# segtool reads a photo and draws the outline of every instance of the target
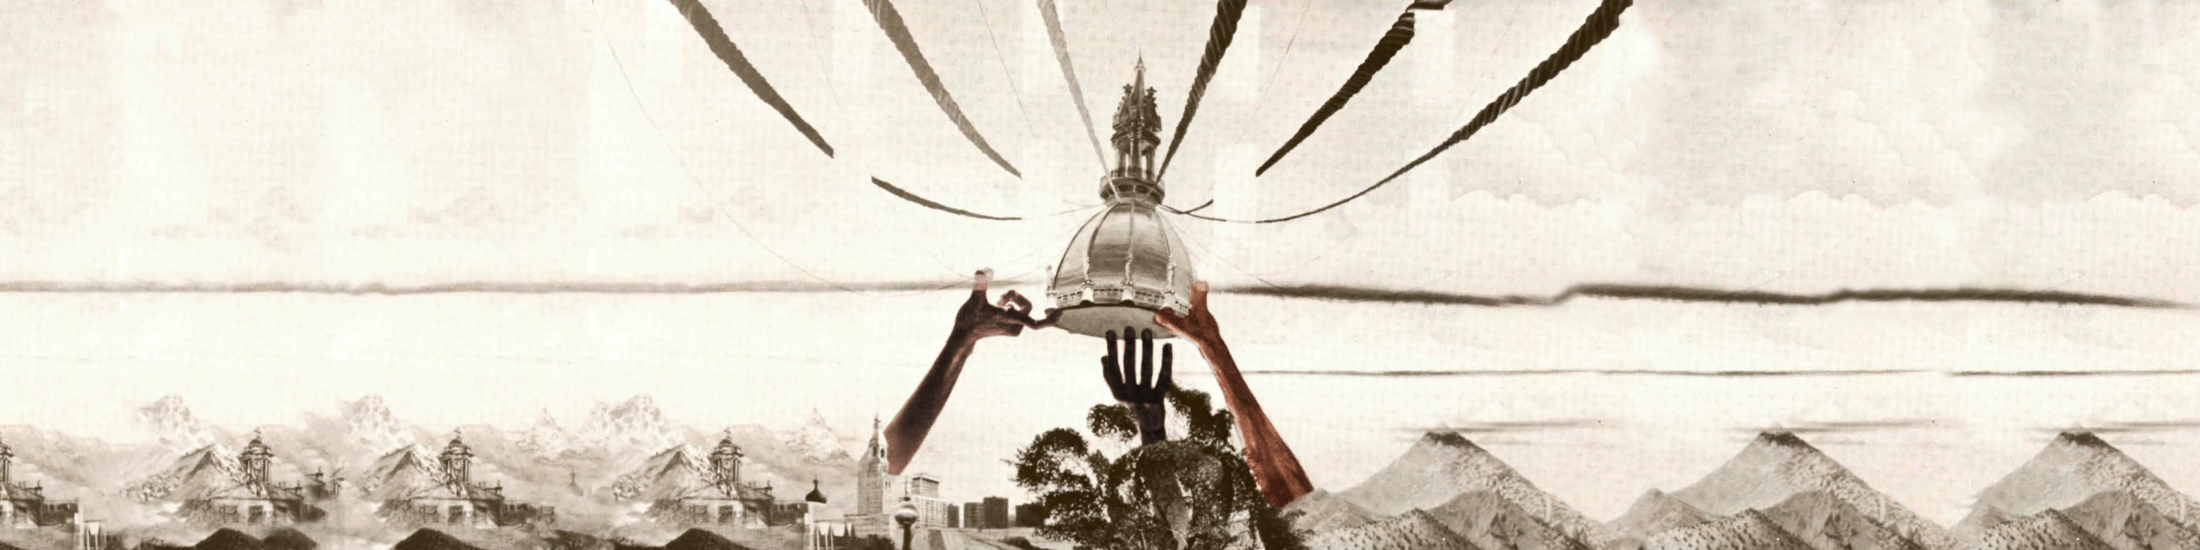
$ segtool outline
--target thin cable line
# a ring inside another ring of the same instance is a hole
[[[1027,128],[1027,135],[1036,141],[1038,137],[1019,88],[1016,83],[1015,75],[1005,61],[1005,55],[1001,49],[995,32],[983,5],[983,0],[972,0],[977,8],[988,34],[989,40],[996,54],[996,58],[1002,69]]]

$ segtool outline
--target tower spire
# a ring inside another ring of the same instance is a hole
[[[1101,192],[1103,198],[1112,202],[1119,201],[1160,203],[1163,193],[1160,183],[1156,178],[1154,154],[1160,142],[1159,134],[1161,122],[1155,103],[1154,91],[1146,82],[1142,53],[1134,66],[1134,81],[1124,87],[1124,93],[1114,117],[1112,142],[1117,154],[1115,167],[1104,181]]]

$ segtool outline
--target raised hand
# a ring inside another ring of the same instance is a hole
[[[1208,286],[1204,281],[1193,284],[1189,312],[1180,316],[1164,309],[1155,313],[1156,323],[1197,344],[1215,373],[1226,403],[1237,419],[1239,432],[1244,441],[1247,462],[1264,497],[1272,506],[1283,507],[1312,491],[1311,483],[1293,454],[1267,417],[1244,380],[1220,334],[1218,325],[1208,310]]]
[[[981,270],[975,274],[972,294],[957,312],[952,337],[961,337],[973,342],[977,339],[994,336],[1017,336],[1026,328],[1042,328],[1053,325],[1058,319],[1059,311],[1050,309],[1044,319],[1035,319],[1030,315],[1034,307],[1030,301],[1013,290],[1005,292],[996,303],[988,303],[986,296],[990,280],[990,270]]]
[[[1026,328],[1038,329],[1053,325],[1058,318],[1058,311],[1050,310],[1044,319],[1033,319],[1030,314],[1033,307],[1030,301],[1013,291],[1005,292],[996,303],[988,301],[986,295],[990,280],[990,269],[976,272],[971,296],[958,309],[953,327],[943,348],[930,369],[899,412],[885,429],[889,474],[899,475],[911,460],[943,409],[962,370],[977,341],[991,336],[1018,336]]]
[[[1116,331],[1106,331],[1107,355],[1102,358],[1103,375],[1115,399],[1131,409],[1140,431],[1142,445],[1166,441],[1166,410],[1164,399],[1173,385],[1173,345],[1165,344],[1162,349],[1161,368],[1158,380],[1154,377],[1153,352],[1153,334],[1150,329],[1141,331],[1137,339],[1132,338],[1132,327],[1125,327],[1122,333],[1124,337],[1119,354]],[[1139,352],[1134,340],[1143,340],[1143,353]],[[1133,365],[1137,365],[1134,377]]]

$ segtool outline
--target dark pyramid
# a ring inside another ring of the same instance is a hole
[[[392,547],[392,550],[483,550],[440,531],[424,528],[418,530]]]
[[[318,547],[318,542],[298,530],[286,527],[275,530],[262,539],[267,550],[313,550]]]
[[[737,544],[719,534],[699,528],[691,528],[680,536],[669,542],[664,546],[664,550],[755,550],[750,548]]]
[[[244,533],[228,528],[223,528],[216,531],[192,547],[196,550],[268,550],[267,545],[261,540]]]

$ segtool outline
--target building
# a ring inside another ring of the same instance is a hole
[[[940,497],[941,482],[935,477],[920,473],[900,479],[888,473],[887,447],[883,439],[882,426],[875,417],[873,435],[858,463],[856,513],[846,519],[857,537],[876,536],[899,540],[900,527],[891,519],[905,497],[919,512],[918,527],[948,527],[950,510],[956,505]]]
[[[955,504],[939,498],[940,481],[929,474],[919,473],[910,477],[906,495],[919,512],[918,526],[950,527],[950,514],[956,508]]]
[[[253,438],[236,457],[234,469],[225,477],[209,473],[204,477],[184,478],[166,494],[171,498],[183,500],[176,515],[198,523],[264,525],[319,521],[326,514],[313,504],[334,494],[334,489],[326,478],[317,472],[306,479],[289,485],[274,483],[270,477],[270,470],[277,456],[256,432]],[[219,447],[209,447],[187,455],[179,462],[187,465],[218,458]]]
[[[375,471],[386,475],[367,491],[369,498],[382,502],[377,514],[386,521],[415,525],[446,525],[485,528],[518,526],[555,521],[555,510],[551,507],[511,502],[503,495],[503,486],[478,483],[471,479],[471,467],[474,454],[459,434],[455,434],[432,464],[426,462],[418,446],[410,446],[393,452],[377,462]]]
[[[652,506],[652,515],[660,521],[687,524],[713,524],[758,527],[790,523],[783,519],[789,515],[801,517],[800,502],[782,508],[774,502],[773,491],[769,484],[745,483],[740,472],[744,454],[728,435],[721,440],[707,458],[706,469],[690,483],[671,488],[674,492],[659,495]]]
[[[985,497],[983,501],[983,511],[986,528],[1002,529],[1012,527],[1011,518],[1011,509],[1006,498],[998,497]]]
[[[950,504],[946,507],[947,517],[945,524],[946,527],[955,528],[959,528],[963,527],[961,519],[961,511],[962,507]]]
[[[889,504],[899,499],[889,500],[890,489],[895,483],[894,476],[887,473],[888,465],[885,446],[882,440],[882,427],[878,419],[874,417],[874,432],[859,463],[857,475],[858,492],[855,512],[856,516],[890,515]]]
[[[63,524],[72,520],[77,514],[77,503],[52,502],[44,495],[43,486],[16,482],[13,477],[12,464],[14,456],[11,450],[4,442],[0,442],[0,528],[14,528],[25,529]]]
[[[984,521],[983,510],[982,504],[978,502],[969,502],[962,505],[963,528],[979,529],[988,528]]]

